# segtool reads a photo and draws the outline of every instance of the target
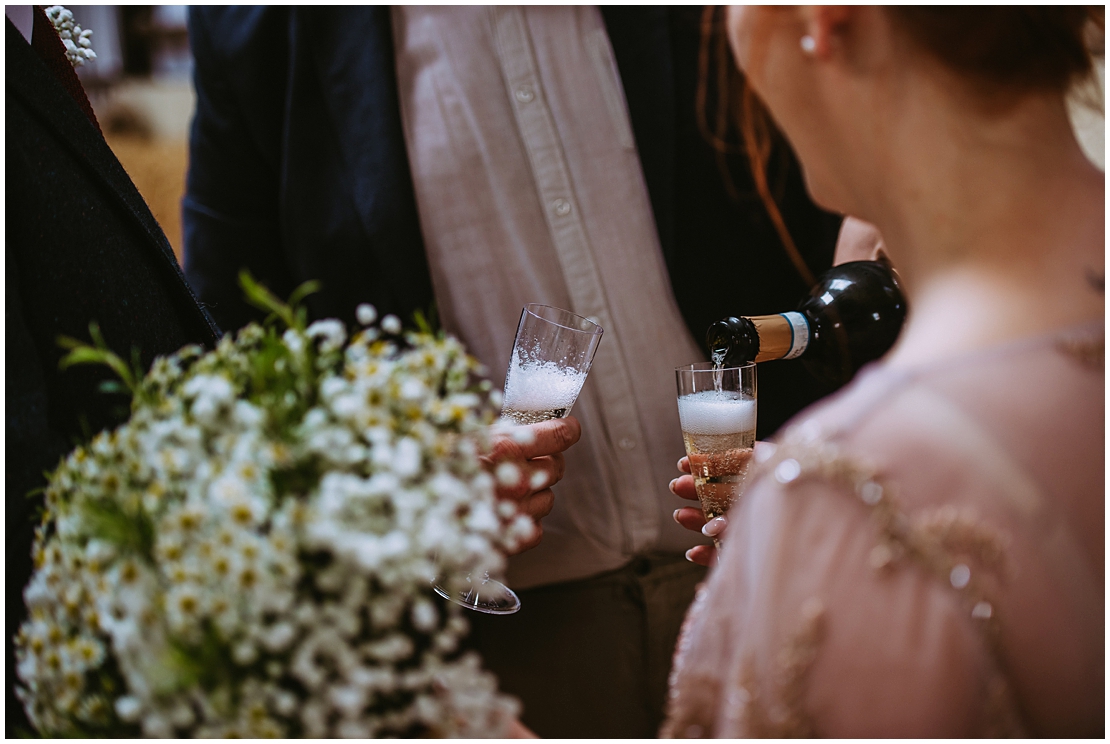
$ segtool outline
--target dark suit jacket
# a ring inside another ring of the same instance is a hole
[[[191,137],[191,159],[184,210],[186,276],[223,329],[235,329],[256,315],[243,301],[235,277],[246,266],[282,297],[309,278],[323,281],[323,292],[308,301],[312,317],[338,317],[351,324],[357,303],[370,302],[403,318],[432,304],[432,292],[400,121],[389,8],[381,7],[191,8],[189,25],[198,101]],[[746,160],[733,156],[727,162],[743,197],[738,203],[728,196],[714,150],[699,135],[695,115],[700,8],[614,7],[602,9],[622,80],[633,129],[674,291],[690,331],[701,342],[710,323],[724,316],[775,313],[793,309],[808,290],[791,265],[754,190]],[[830,266],[840,218],[817,209],[807,198],[796,163],[785,152],[787,167],[779,183],[785,220],[815,275]],[[760,436],[769,435],[788,417],[824,392],[796,361],[768,363],[760,369]]]
[[[27,493],[46,484],[43,476],[81,437],[121,422],[121,399],[98,392],[99,382],[110,377],[105,370],[83,366],[60,372],[58,364],[63,352],[56,343],[60,334],[89,340],[89,321],[97,320],[110,347],[126,359],[137,346],[144,365],[189,343],[213,344],[218,332],[187,286],[164,234],[99,132],[9,21],[6,22],[6,521],[7,733],[26,721],[12,693],[14,678],[10,642],[24,614],[21,592],[30,575],[33,522],[42,498],[28,499]]]

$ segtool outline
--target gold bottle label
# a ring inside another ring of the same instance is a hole
[[[750,319],[755,327],[760,341],[759,352],[754,361],[759,362],[781,359],[792,359],[802,355],[809,343],[809,326],[804,316],[796,312],[790,312],[776,315],[751,317]]]

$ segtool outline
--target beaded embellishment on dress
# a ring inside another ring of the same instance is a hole
[[[984,588],[980,576],[988,574],[1003,582],[1006,576],[1006,537],[969,511],[950,505],[908,513],[899,505],[894,487],[868,466],[841,454],[834,443],[820,437],[816,422],[809,421],[786,432],[774,456],[765,465],[775,479],[787,489],[808,480],[818,480],[847,487],[871,511],[876,523],[877,540],[868,560],[876,571],[893,571],[901,564],[912,563],[926,570],[937,580],[956,591],[969,617],[979,630],[994,660],[994,671],[989,687],[984,718],[987,736],[1021,736],[1025,730],[1010,685],[1003,672],[997,613]]]
[[[754,661],[749,657],[741,667],[737,679],[723,690],[719,680],[709,675],[696,675],[682,668],[681,661],[686,645],[680,641],[671,678],[671,689],[667,719],[660,733],[662,738],[701,738],[713,735],[712,724],[720,711],[725,718],[727,729],[741,728],[748,736],[764,738],[812,738],[815,734],[815,725],[803,706],[808,673],[816,659],[825,630],[825,608],[819,599],[812,597],[802,605],[799,626],[777,656],[770,695],[762,693]],[[693,607],[683,632],[684,637],[693,618],[699,616],[698,608]],[[681,676],[687,691],[679,695],[675,683]],[[698,591],[703,605],[706,594],[703,587]]]

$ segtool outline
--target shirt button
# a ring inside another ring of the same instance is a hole
[[[551,205],[554,212],[557,216],[567,216],[571,211],[571,204],[567,199],[559,198],[553,201]]]
[[[525,84],[517,88],[515,92],[515,98],[522,103],[528,103],[534,100],[535,96],[533,88],[529,85]]]
[[[636,443],[632,438],[625,437],[620,440],[619,443],[620,448],[626,451],[630,451],[636,447]]]

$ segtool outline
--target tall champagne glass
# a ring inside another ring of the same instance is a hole
[[[735,367],[721,367],[711,363],[699,363],[676,368],[680,422],[685,446],[701,507],[707,521],[725,514],[741,495],[753,453],[756,434],[756,364],[750,363]]]
[[[506,379],[501,417],[503,421],[519,424],[532,424],[569,415],[588,373],[604,330],[597,323],[565,310],[540,304],[529,304],[524,307],[519,322]],[[470,609],[491,614],[512,614],[522,607],[519,598],[511,589],[485,574],[478,582],[468,577],[464,586],[454,592],[436,585],[435,590],[440,596]]]

